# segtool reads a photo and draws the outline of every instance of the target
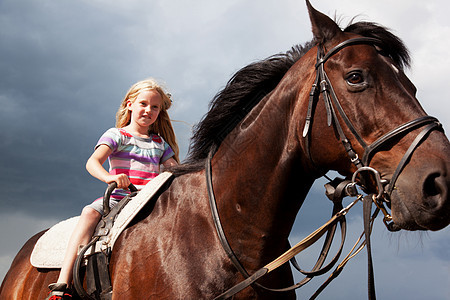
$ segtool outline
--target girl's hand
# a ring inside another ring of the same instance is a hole
[[[125,174],[120,174],[116,175],[112,175],[106,176],[105,181],[108,184],[115,182],[117,183],[117,188],[125,189],[129,188],[128,187],[131,183],[127,175]]]

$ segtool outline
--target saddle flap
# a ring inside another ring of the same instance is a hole
[[[67,246],[71,235],[80,217],[78,216],[63,221],[55,225],[42,235],[36,243],[30,258],[30,261],[33,266],[39,268],[61,268]],[[173,174],[168,172],[163,172],[148,183],[137,195],[132,198],[117,216],[113,226],[108,232],[108,235],[104,237],[97,243],[101,244],[96,246],[95,252],[108,248],[112,249],[115,242],[122,232],[146,204],[158,193],[160,189],[166,186],[166,182],[170,184]]]

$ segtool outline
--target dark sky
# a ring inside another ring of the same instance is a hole
[[[78,214],[83,206],[103,193],[105,185],[92,177],[85,171],[85,164],[99,136],[114,123],[115,112],[128,88],[135,82],[150,76],[162,80],[173,95],[174,103],[170,112],[179,141],[183,158],[187,151],[192,126],[206,113],[209,101],[221,89],[236,70],[252,62],[289,49],[294,44],[303,43],[311,39],[310,25],[304,2],[291,0],[264,1],[108,1],[2,0],[0,4],[0,167],[0,188],[3,192],[0,204],[0,280],[4,276],[16,252],[31,235],[64,219]],[[413,63],[408,75],[418,88],[418,97],[427,112],[439,118],[447,129],[450,123],[449,108],[448,74],[450,67],[450,24],[447,15],[450,6],[445,0],[415,1],[326,1],[311,1],[320,10],[333,17],[336,13],[344,26],[354,17],[377,22],[390,28],[405,41],[412,53]],[[388,233],[378,220],[374,234],[375,272],[379,298],[384,299],[442,299],[450,295],[450,229],[432,233]],[[365,253],[351,263],[340,279],[325,291],[324,298],[343,299],[360,299],[366,297],[366,278]],[[313,189],[299,215],[297,225],[291,237],[294,243],[321,224],[331,209],[320,182]],[[349,218],[353,238],[362,230],[361,212],[356,208]],[[311,292],[307,287],[298,294],[308,297]],[[308,260],[315,253],[306,253],[304,259]]]

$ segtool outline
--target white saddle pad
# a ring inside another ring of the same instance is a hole
[[[33,266],[39,268],[61,268],[68,243],[71,235],[78,221],[79,215],[56,224],[43,234],[36,243],[30,258],[30,261]],[[115,222],[108,236],[103,241],[102,247],[106,248],[109,247],[112,249],[115,242],[122,232],[137,214],[146,204],[172,176],[172,173],[166,172],[160,174],[152,180],[135,196],[130,200],[117,217]]]
[[[69,240],[74,228],[78,222],[79,216],[76,216],[56,224],[43,234],[36,243],[30,258],[30,261],[33,266],[40,268],[61,268],[62,263]]]

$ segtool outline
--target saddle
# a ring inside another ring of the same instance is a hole
[[[114,185],[110,185],[105,193],[104,200],[104,209],[105,213],[94,232],[91,242],[81,248],[78,256],[74,265],[74,286],[81,299],[112,299],[112,289],[109,272],[109,257],[116,241],[120,235],[141,210],[149,203],[156,201],[160,194],[166,190],[172,182],[174,177],[171,172],[163,172],[153,179],[140,192],[134,191],[129,195],[123,199],[110,210],[109,205],[109,196],[114,189]],[[57,224],[44,233],[36,243],[30,258],[31,264],[38,268],[61,268],[68,242],[72,232],[76,225],[79,217],[74,217]],[[87,290],[83,286],[83,277],[85,273]]]

